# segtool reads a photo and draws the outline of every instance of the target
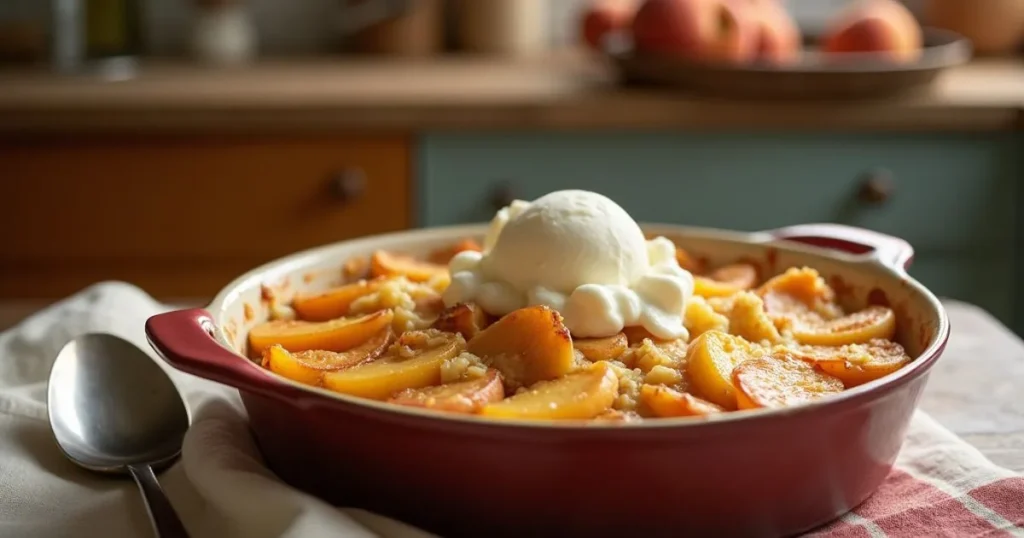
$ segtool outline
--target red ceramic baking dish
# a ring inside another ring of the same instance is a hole
[[[755,234],[664,225],[643,225],[645,232],[662,235],[713,263],[753,260],[768,276],[802,264],[818,269],[850,308],[883,302],[898,314],[898,339],[916,360],[890,375],[817,402],[793,408],[726,413],[707,419],[657,419],[634,424],[563,424],[548,422],[494,422],[477,417],[442,414],[354,398],[293,382],[268,371],[246,358],[245,345],[248,328],[268,318],[267,291],[280,295],[327,288],[345,261],[378,248],[423,254],[467,237],[483,237],[485,225],[422,229],[343,242],[292,255],[257,268],[226,286],[206,309],[181,310],[151,317],[145,327],[152,346],[174,368],[238,388],[253,432],[268,465],[284,481],[338,505],[361,507],[403,520],[444,536],[785,536],[808,530],[841,516],[869,497],[890,472],[929,372],[945,346],[949,331],[947,316],[934,295],[904,272],[914,253],[905,241],[868,230],[816,223]]]

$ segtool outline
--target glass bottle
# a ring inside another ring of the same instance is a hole
[[[117,57],[137,57],[142,51],[142,37],[140,0],[85,0],[85,20],[86,56],[91,59],[105,59]]]

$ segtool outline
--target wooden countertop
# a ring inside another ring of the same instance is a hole
[[[613,72],[601,63],[572,53],[539,60],[501,63],[468,57],[453,57],[423,62],[340,59],[290,61],[266,60],[255,66],[236,70],[212,70],[186,64],[154,61],[142,64],[140,77],[112,83],[93,76],[61,76],[46,72],[21,70],[0,71],[0,133],[46,133],[130,131],[265,130],[303,130],[552,129],[770,129],[907,130],[1011,130],[1024,128],[1024,59],[980,60],[944,74],[927,94],[872,102],[826,102],[772,103],[691,97],[652,88],[623,88],[615,85]]]

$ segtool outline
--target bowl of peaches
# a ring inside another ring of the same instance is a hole
[[[587,47],[610,59],[626,82],[662,85],[722,95],[762,98],[856,98],[888,96],[923,89],[932,84],[941,72],[970,60],[973,51],[969,39],[948,30],[923,26],[901,0],[852,0],[830,16],[821,30],[813,33],[801,28],[782,0],[593,0],[580,15],[580,33]]]
[[[850,511],[881,485],[895,459],[929,372],[948,339],[949,323],[937,297],[905,273],[914,253],[909,244],[892,236],[835,224],[809,224],[756,233],[638,223],[617,203],[598,193],[569,189],[510,204],[484,224],[422,229],[356,239],[301,252],[258,267],[226,286],[207,308],[162,313],[146,321],[147,337],[160,356],[177,369],[237,388],[266,464],[284,481],[335,504],[365,508],[446,536],[680,535],[783,536],[813,529]]]

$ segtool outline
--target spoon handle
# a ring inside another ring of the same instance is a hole
[[[151,466],[146,465],[129,466],[129,470],[136,482],[144,499],[151,522],[158,538],[188,538],[188,534],[174,509],[159,483]]]

